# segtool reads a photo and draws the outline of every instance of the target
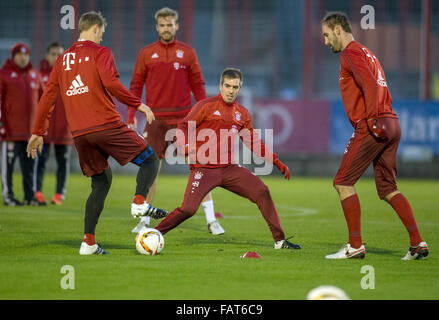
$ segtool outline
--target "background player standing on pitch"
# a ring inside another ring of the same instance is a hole
[[[33,130],[27,149],[28,156],[35,158],[43,145],[43,136],[47,131],[50,116],[55,106],[56,99],[61,94],[68,122],[78,154],[80,165],[84,175],[91,177],[92,190],[86,203],[84,223],[84,237],[79,251],[80,255],[107,254],[95,241],[95,229],[104,206],[105,200],[111,185],[112,173],[107,158],[111,156],[122,166],[131,161],[140,167],[136,179],[137,183],[134,200],[131,206],[131,214],[135,217],[149,214],[154,218],[161,218],[167,215],[166,211],[155,208],[144,200],[157,174],[158,159],[155,153],[143,138],[123,123],[120,115],[116,110],[111,94],[123,103],[144,113],[149,123],[154,119],[153,112],[121,84],[112,52],[108,47],[100,46],[107,22],[100,13],[92,11],[82,15],[78,23],[80,38],[61,56],[57,59],[38,107]]]
[[[49,157],[51,144],[53,144],[54,148],[57,165],[56,176],[56,186],[55,193],[51,200],[51,204],[61,205],[65,196],[67,180],[69,175],[71,146],[73,141],[68,125],[64,107],[60,95],[56,101],[56,105],[52,113],[49,123],[48,132],[44,139],[44,143],[42,151],[37,160],[36,185],[36,189],[35,198],[40,205],[47,205],[45,197],[42,191],[46,163]],[[46,56],[40,63],[40,72],[44,83],[46,84],[48,80],[56,60],[65,50],[64,46],[54,41],[47,47]]]
[[[143,48],[140,52],[137,59],[130,84],[130,89],[140,100],[144,85],[146,89],[146,103],[153,111],[156,119],[151,125],[147,125],[146,130],[147,140],[160,158],[159,173],[168,143],[165,139],[165,135],[168,129],[175,128],[178,122],[182,120],[191,109],[191,90],[197,102],[206,98],[203,74],[195,50],[186,44],[176,40],[176,33],[179,28],[177,11],[167,8],[163,8],[155,13],[156,27],[159,37],[158,41]],[[201,203],[205,212],[208,229],[211,233],[216,235],[225,233],[215,217],[214,206],[211,193],[208,193]],[[142,217],[140,223],[131,231],[137,233],[143,226],[149,226],[150,217]],[[152,203],[155,197],[156,185],[156,180],[148,193],[147,202]],[[128,124],[133,123],[135,110],[131,108],[128,117]]]
[[[220,92],[217,96],[205,99],[197,103],[190,112],[178,125],[177,144],[187,144],[190,161],[190,174],[186,189],[182,206],[176,209],[155,228],[164,234],[195,214],[204,196],[216,187],[221,187],[256,203],[261,213],[269,227],[275,242],[274,249],[301,249],[300,245],[294,244],[285,239],[285,234],[269,190],[262,180],[246,168],[234,163],[233,142],[239,133],[249,133],[240,137],[246,146],[259,157],[275,165],[284,175],[286,179],[290,179],[290,170],[264,144],[256,134],[253,129],[250,115],[246,108],[235,101],[242,87],[242,75],[239,69],[227,68],[222,73],[219,86]],[[202,130],[210,132],[206,140],[196,142],[196,146],[190,145],[188,138],[193,132],[188,132],[190,120],[196,123],[195,136]],[[199,154],[193,154],[192,149],[199,150],[206,144],[210,144],[213,140],[215,155],[211,157],[209,149],[207,159],[201,159]],[[225,146],[223,141],[227,141]]]
[[[408,253],[401,259],[406,260],[412,260],[428,256],[428,247],[421,237],[410,205],[406,198],[399,192],[396,185],[397,163],[397,150],[401,135],[401,130],[398,118],[392,107],[392,99],[386,81],[385,75],[379,61],[372,51],[354,40],[350,23],[346,15],[340,12],[330,12],[322,19],[322,32],[325,43],[335,53],[341,52],[340,59],[340,87],[344,105],[349,120],[354,128],[354,133],[349,142],[334,180],[334,186],[339,194],[349,233],[349,243],[338,252],[325,257],[329,259],[363,258],[366,252],[361,236],[361,210],[359,200],[354,185],[372,162],[377,191],[380,198],[388,202],[396,212],[405,226],[410,236],[410,245]]]
[[[38,203],[34,198],[35,187],[34,182],[35,160],[26,157],[26,149],[27,141],[31,135],[31,127],[34,119],[38,101],[43,91],[43,83],[40,75],[38,71],[34,69],[30,60],[30,49],[25,43],[18,43],[11,49],[11,59],[7,59],[0,71],[0,100],[1,110],[0,117],[2,125],[0,129],[2,140],[2,184],[4,205],[11,206],[23,205],[23,203],[15,198],[13,190],[13,171],[15,162],[18,157],[22,175],[22,181],[24,193],[24,204],[28,205],[38,205]]]

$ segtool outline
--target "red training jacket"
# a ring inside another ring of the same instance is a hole
[[[0,70],[0,92],[1,120],[5,134],[3,139],[6,141],[27,141],[31,135],[31,130],[37,107],[39,98],[41,97],[44,87],[41,76],[37,70],[35,70],[30,62],[25,69],[21,69],[14,63],[12,59],[8,59]]]
[[[227,104],[220,95],[205,99],[197,103],[190,112],[178,125],[180,131],[180,135],[177,132],[177,143],[185,142],[188,146],[191,168],[196,167],[223,167],[231,164],[235,162],[234,151],[232,147],[237,135],[238,135],[246,146],[259,157],[271,163],[277,158],[277,155],[272,153],[265,145],[254,130],[252,124],[251,117],[247,109],[235,101],[231,104]],[[188,121],[194,121],[196,131],[191,130],[191,126]],[[217,154],[210,154],[211,151]],[[184,137],[180,136],[182,132]],[[200,159],[200,154],[203,159]]]
[[[44,143],[49,144],[51,143],[59,145],[71,145],[73,142],[72,136],[70,132],[63,103],[60,94],[56,100],[55,107],[52,113],[49,123],[48,132],[44,139]],[[44,84],[47,84],[50,74],[53,68],[51,67],[46,59],[43,59],[40,63],[40,72]]]
[[[187,44],[175,40],[168,44],[164,44],[159,40],[141,49],[135,65],[130,85],[130,89],[140,100],[144,85],[146,89],[146,103],[152,110],[156,118],[164,121],[171,125],[179,122],[189,113],[191,106],[191,91],[193,92],[196,102],[206,98],[205,84],[200,65],[195,50]],[[135,110],[131,110],[128,116],[128,123],[132,123]]]
[[[60,93],[65,109],[68,123],[73,136],[74,137],[123,125],[120,114],[116,110],[112,95],[120,101],[130,107],[137,108],[142,102],[126,89],[120,81],[113,55],[110,49],[87,40],[76,42],[58,58],[51,73],[45,90],[39,104],[32,134],[43,136],[47,131],[50,116],[53,110],[55,101]]]
[[[370,118],[378,118],[387,117],[398,118],[392,107],[392,98],[389,90],[387,86],[385,75],[380,63],[372,51],[367,48],[356,41],[352,41],[343,51],[340,56],[340,88],[346,112],[349,119],[353,127],[360,121]]]

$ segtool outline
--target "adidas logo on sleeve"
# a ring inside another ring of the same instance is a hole
[[[72,96],[81,94],[86,93],[89,91],[88,86],[85,86],[81,79],[80,75],[78,74],[72,82],[72,84],[66,92],[67,97],[68,96]]]

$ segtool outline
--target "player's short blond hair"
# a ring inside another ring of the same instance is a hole
[[[167,7],[164,7],[156,12],[154,16],[157,23],[159,17],[160,18],[172,17],[174,18],[176,23],[178,23],[178,19],[179,17],[178,12],[174,10]]]
[[[78,23],[79,33],[81,33],[88,30],[95,25],[98,25],[99,27],[106,26],[107,24],[106,20],[101,13],[101,12],[90,11],[81,15],[81,16]]]

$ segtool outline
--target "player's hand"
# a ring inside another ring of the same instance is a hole
[[[382,139],[386,139],[388,138],[388,134],[386,126],[384,121],[382,121],[378,118],[369,118],[371,119],[367,119],[367,124],[370,131],[376,138]]]
[[[138,122],[136,116],[134,116],[133,119],[133,123],[129,123],[128,126],[130,129],[135,130],[137,129],[137,124]]]
[[[275,161],[273,163],[281,172],[284,176],[284,178],[289,180],[291,176],[289,168],[283,163],[278,159],[275,159]]]
[[[154,115],[152,111],[149,107],[142,103],[137,109],[139,111],[145,114],[146,119],[149,125],[150,124],[151,124],[154,119],[155,121],[155,119]]]
[[[32,159],[36,159],[38,152],[42,153],[43,141],[43,137],[32,134],[32,135],[28,142],[27,149],[27,155],[28,157],[32,157]]]

